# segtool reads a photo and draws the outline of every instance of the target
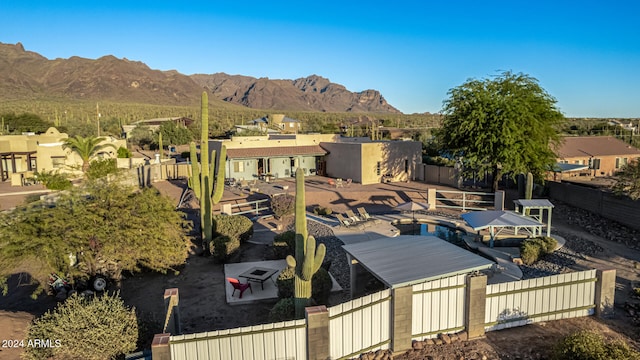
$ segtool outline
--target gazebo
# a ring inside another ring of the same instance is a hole
[[[423,236],[401,235],[393,238],[386,238],[347,245],[343,245],[350,266],[351,292],[352,298],[356,287],[357,264],[359,264],[384,284],[392,289],[422,283],[434,280],[491,268],[494,262],[473,253],[434,236]]]
[[[506,228],[513,228],[516,236],[520,229],[525,229],[533,236],[539,236],[542,232],[542,228],[543,224],[539,221],[512,211],[475,211],[460,215],[474,231],[489,229],[490,235],[490,247],[493,247],[495,237]]]
[[[544,210],[547,210],[546,234],[549,238],[551,232],[551,228],[552,210],[554,206],[549,200],[545,199],[519,199],[514,201],[515,207],[515,211],[523,215],[531,217],[543,223],[543,218]],[[538,210],[535,214],[529,210]]]

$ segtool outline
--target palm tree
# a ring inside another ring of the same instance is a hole
[[[63,144],[63,148],[67,149],[67,148],[79,155],[83,162],[82,167],[82,172],[86,173],[89,168],[90,161],[104,149],[110,147],[115,149],[114,145],[109,143],[99,144],[106,139],[103,137],[96,137],[90,136],[85,138],[81,136],[77,135],[75,137],[66,139]]]

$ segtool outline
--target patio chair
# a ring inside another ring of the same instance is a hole
[[[372,220],[372,218],[363,207],[358,207],[357,210],[361,218],[366,221]]]
[[[335,216],[339,221],[342,226],[348,227],[354,224],[350,219],[346,219],[342,214],[336,214]]]
[[[364,219],[359,218],[352,210],[347,210],[345,213],[348,218],[353,222],[355,223],[363,221]]]
[[[347,178],[345,183],[348,188],[352,183],[353,180],[351,178]]]
[[[332,179],[328,179],[328,181],[327,181],[330,187],[331,186],[335,186],[336,184],[336,182]]]
[[[340,187],[344,187],[343,184],[343,180],[341,178],[337,178],[336,181],[336,188]]]
[[[241,299],[243,294],[246,289],[250,289],[250,290],[252,294],[252,291],[251,284],[247,282],[247,283],[243,284],[237,279],[229,277],[227,277],[227,279],[234,289],[232,293],[232,298],[234,295],[236,290],[240,291],[239,299],[240,298]]]

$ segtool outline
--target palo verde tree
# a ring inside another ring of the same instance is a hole
[[[556,108],[556,100],[543,89],[535,78],[521,73],[504,72],[494,78],[480,80],[472,79],[448,91],[449,98],[444,101],[442,126],[435,134],[444,150],[456,157],[462,158],[466,168],[472,171],[490,171],[493,175],[493,191],[497,189],[499,180],[504,173],[525,173],[530,172],[537,178],[541,178],[543,174],[556,160],[553,147],[559,142],[558,128],[564,120],[562,113]]]
[[[27,273],[40,284],[34,295],[39,294],[51,273],[67,275],[72,279],[88,278],[99,273],[117,281],[123,271],[136,272],[145,269],[165,272],[183,264],[187,258],[190,241],[187,235],[191,227],[184,214],[176,210],[172,201],[151,188],[137,190],[119,185],[115,182],[89,181],[82,187],[74,188],[68,193],[61,193],[51,208],[36,202],[19,207],[12,211],[0,214],[0,284],[7,293],[6,279],[13,274]]]
[[[109,148],[116,150],[115,145],[108,143],[101,144],[106,138],[89,136],[90,137],[83,137],[78,135],[74,137],[64,140],[63,148],[69,149],[79,155],[82,160],[82,172],[86,173],[89,168],[90,161],[94,159],[98,154]]]

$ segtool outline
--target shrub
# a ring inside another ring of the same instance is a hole
[[[295,249],[295,231],[287,231],[282,233],[275,236],[272,244],[274,252],[274,256],[278,259],[284,259],[288,255],[294,255]]]
[[[116,159],[101,159],[99,160],[95,160],[91,162],[87,171],[86,175],[88,179],[97,179],[105,177],[110,174],[114,174],[118,172],[116,161]]]
[[[131,151],[124,147],[119,147],[117,151],[117,158],[131,158],[133,155]]]
[[[549,237],[542,237],[540,238],[536,238],[528,239],[523,241],[520,247],[520,255],[522,260],[524,264],[528,265],[532,264],[540,259],[540,257],[553,252],[558,242],[554,239]]]
[[[217,261],[221,262],[225,262],[229,257],[232,254],[238,250],[240,246],[240,241],[224,235],[216,236],[211,242],[209,249],[210,248],[211,253]]]
[[[325,269],[321,267],[313,276],[312,281],[312,297],[317,304],[327,305],[329,298],[332,286],[332,282],[331,278],[329,274]]]
[[[241,244],[249,240],[253,234],[253,224],[251,220],[243,216],[215,215],[214,214],[212,223],[213,225],[213,232],[217,235],[227,236],[232,239],[237,239]]]
[[[313,211],[315,215],[327,216],[332,214],[332,212],[331,208],[326,207],[322,207],[318,206],[320,207],[315,207]]]
[[[71,296],[53,310],[34,320],[28,330],[28,339],[48,339],[53,343],[49,346],[33,346],[27,347],[24,355],[26,359],[43,359],[47,358],[62,359],[109,359],[131,352],[136,349],[136,344],[138,337],[138,326],[135,311],[127,307],[117,293],[88,299],[75,295]]]
[[[274,214],[277,218],[281,218],[290,215],[294,214],[295,196],[288,194],[283,194],[281,195],[275,196],[271,198],[271,207]]]
[[[586,330],[582,330],[569,335],[560,341],[554,346],[552,354],[552,359],[563,360],[606,360],[610,359],[627,360],[636,360],[640,359],[640,353],[633,350],[625,343],[621,341],[606,342],[603,336],[592,331]]]
[[[281,271],[276,282],[278,289],[278,297],[281,299],[288,298],[292,298],[294,295],[294,276],[295,268],[287,267]]]
[[[51,171],[52,172],[48,172],[45,171],[34,174],[41,183],[48,189],[55,190],[66,190],[71,189],[72,185],[70,180],[63,174]]]
[[[278,322],[292,320],[295,318],[295,306],[293,298],[284,298],[279,300],[269,312],[269,321],[274,322]]]

